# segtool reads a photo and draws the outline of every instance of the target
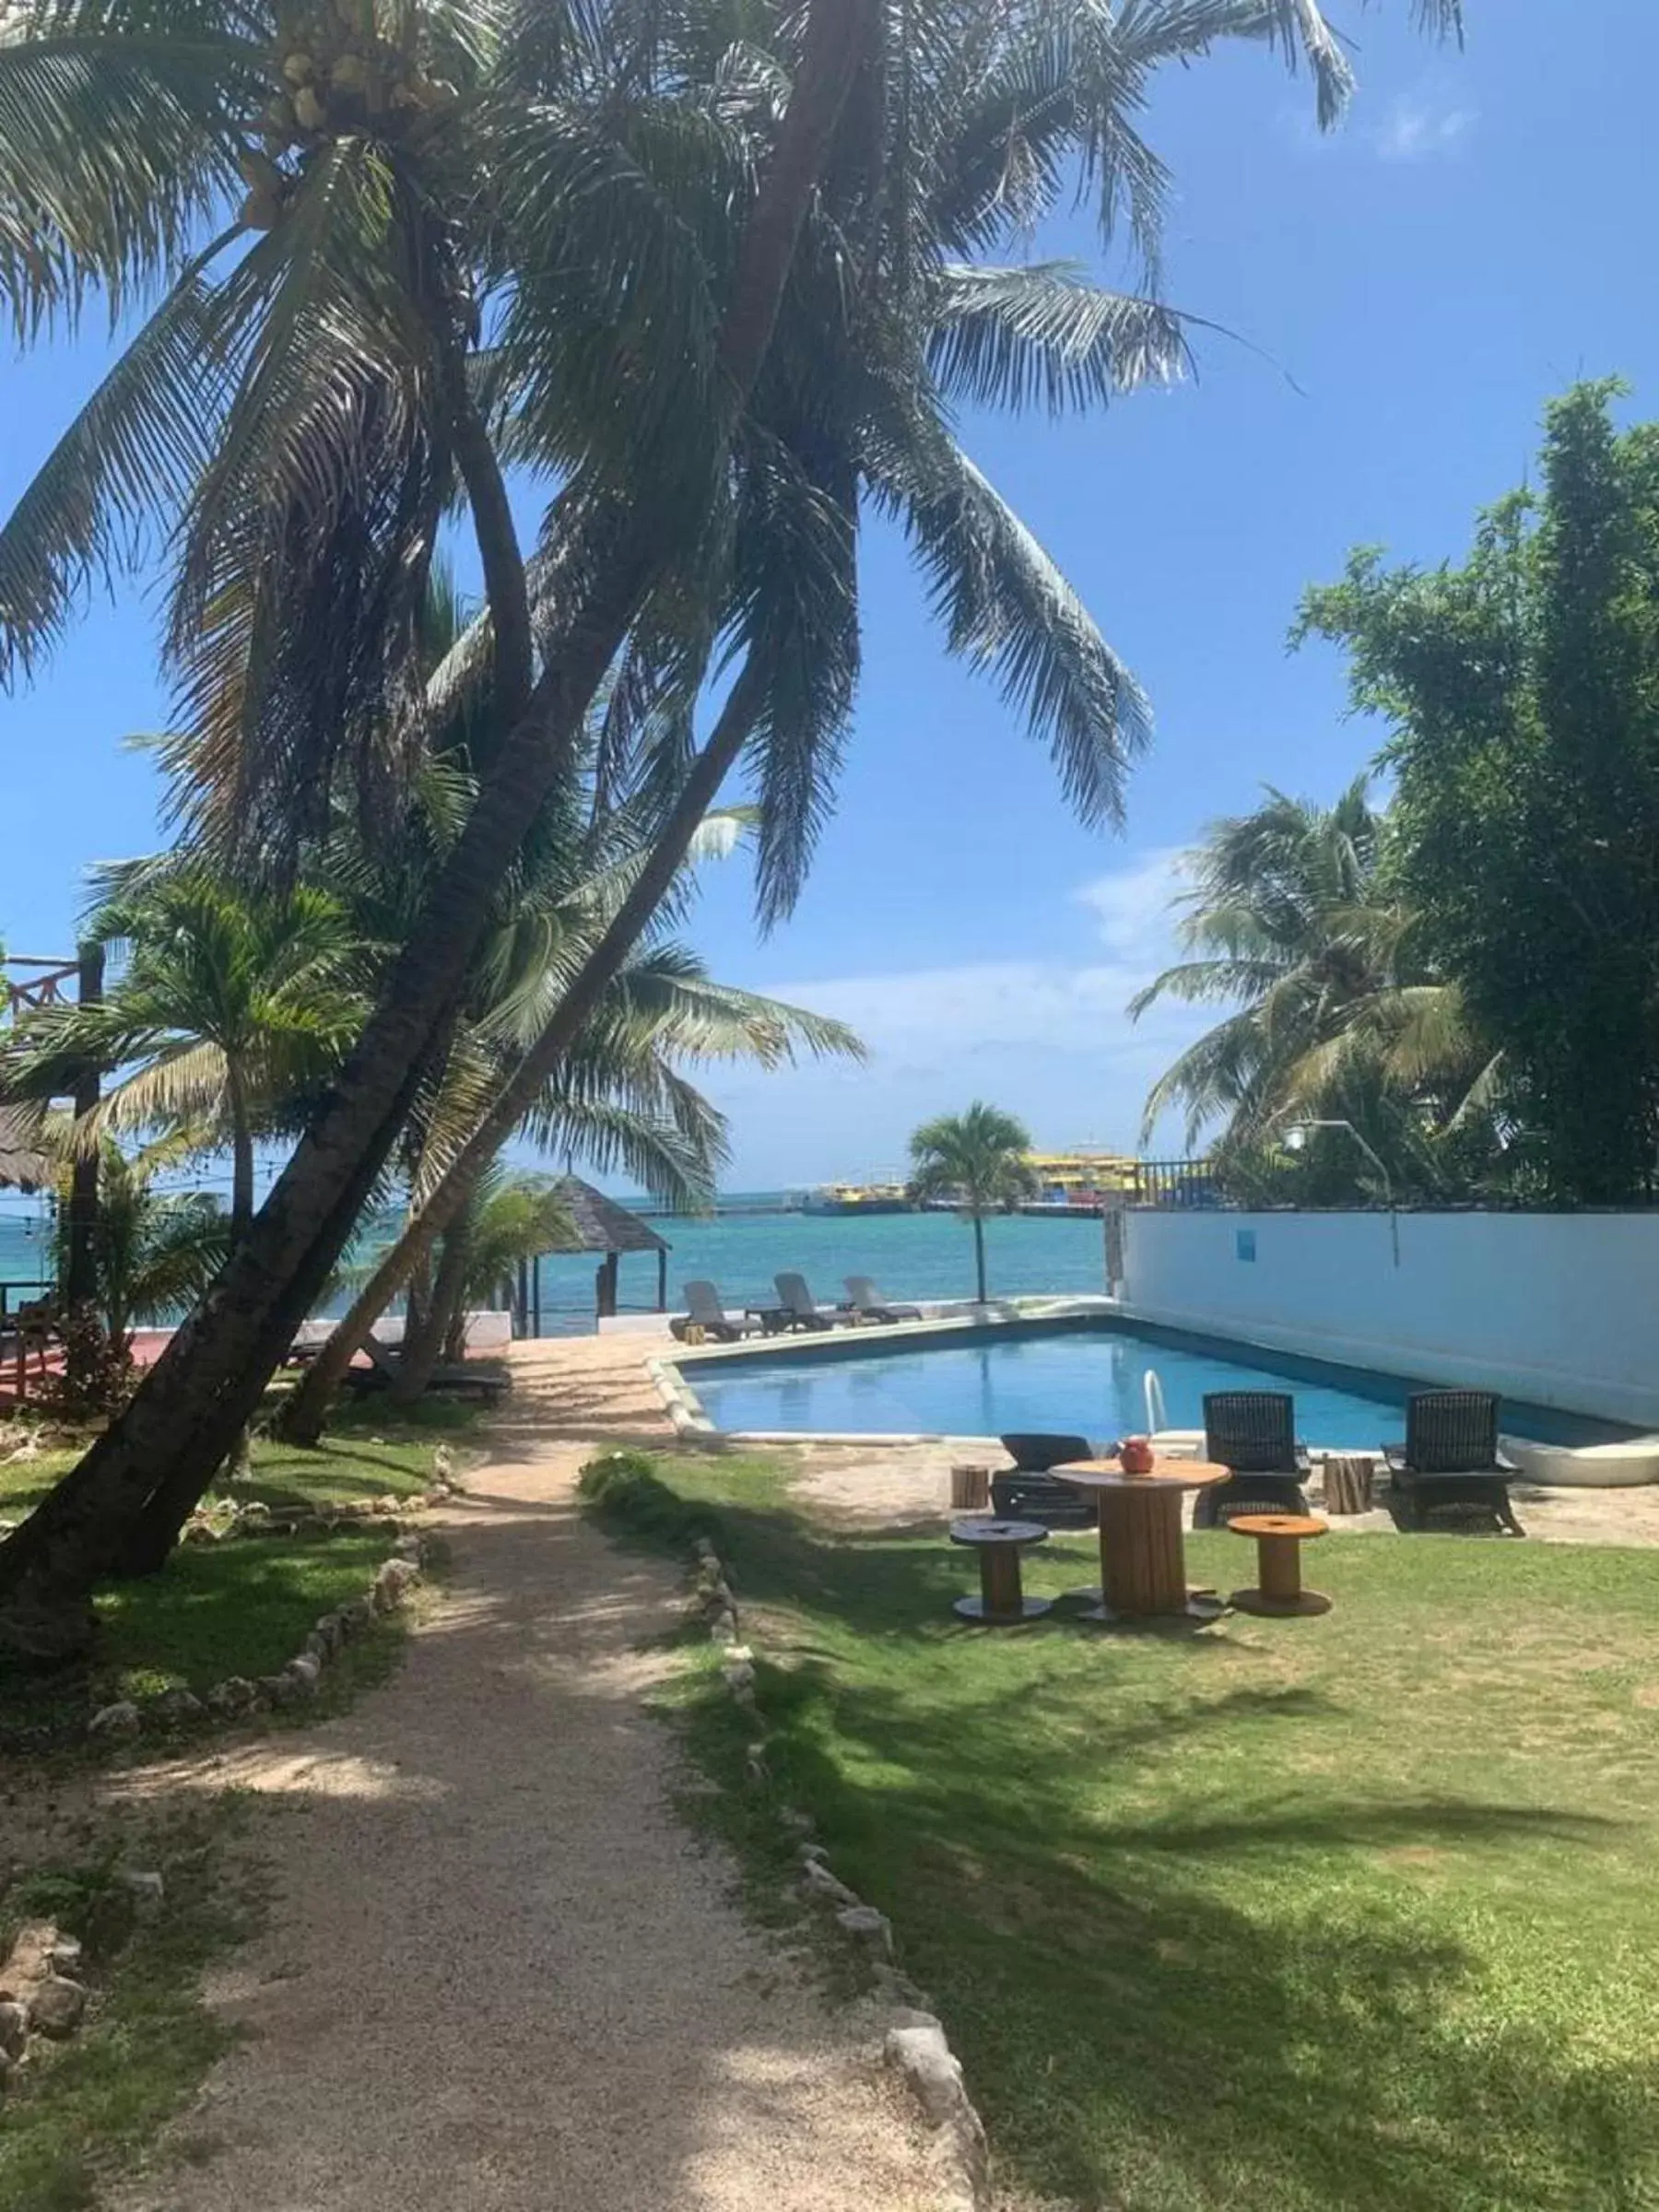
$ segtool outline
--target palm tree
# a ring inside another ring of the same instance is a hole
[[[447,1229],[434,1279],[429,1326],[442,1351],[456,1357],[463,1351],[462,1327],[467,1308],[493,1298],[502,1284],[511,1280],[520,1262],[575,1244],[574,1228],[556,1185],[544,1176],[493,1174],[484,1180],[466,1208]],[[393,1393],[394,1399],[418,1397],[426,1379],[409,1371],[400,1373]]]
[[[196,1150],[229,1149],[232,1160],[231,1236],[240,1240],[253,1220],[255,1139],[295,1125],[306,1100],[337,1069],[362,1023],[367,952],[338,900],[305,884],[282,896],[246,891],[197,867],[155,876],[135,873],[131,888],[102,906],[88,925],[95,939],[126,944],[125,967],[98,1004],[44,1008],[27,1023],[0,1065],[11,1095],[48,1097],[62,1087],[62,1068],[76,1064],[123,1071],[76,1127],[81,1143],[95,1145],[105,1132],[183,1133]]]
[[[124,537],[147,483],[188,493],[172,628],[212,819],[282,842],[297,768],[353,734],[370,788],[387,758],[385,700],[407,683],[412,608],[453,463],[465,483],[490,597],[492,683],[507,735],[355,1053],[203,1314],[151,1375],[134,1407],[0,1556],[0,1618],[35,1641],[76,1641],[95,1560],[167,1468],[209,1471],[334,1261],[446,1022],[523,830],[570,765],[593,696],[629,637],[657,695],[694,690],[717,634],[741,655],[741,674],[635,888],[535,1051],[567,1052],[647,917],[726,770],[749,747],[761,766],[761,895],[770,912],[788,905],[822,816],[856,677],[855,535],[861,497],[904,518],[957,650],[993,666],[1057,755],[1067,789],[1088,818],[1110,818],[1145,720],[1138,694],[1068,588],[948,433],[953,377],[1008,399],[1097,397],[1171,353],[1170,321],[1001,268],[976,285],[974,256],[1022,235],[1083,170],[1110,218],[1154,244],[1163,172],[1134,126],[1151,70],[1230,37],[1277,41],[1313,64],[1324,121],[1341,107],[1347,72],[1312,0],[1162,0],[1122,18],[1070,0],[912,0],[893,24],[877,0],[755,9],[735,48],[724,9],[633,7],[508,9],[502,40],[471,38],[480,10],[429,2],[392,11],[372,52],[300,49],[283,13],[187,0],[185,41],[176,0],[41,0],[0,48],[0,118],[49,93],[45,122],[21,112],[0,173],[0,201],[34,252],[5,265],[29,313],[92,281],[173,280],[132,372],[72,437],[55,497],[33,500],[48,557],[0,600],[24,634],[49,638],[71,581]],[[530,586],[478,396],[498,371],[518,444],[562,480],[536,587],[541,672],[531,665]],[[178,356],[213,364],[211,453],[188,440],[197,414],[138,397]],[[243,237],[191,264],[194,228],[242,154],[253,169]],[[130,182],[79,194],[53,172],[59,146],[92,147]],[[476,379],[467,356],[492,288],[504,302],[498,358]],[[149,108],[182,144],[159,162]],[[250,146],[250,117],[263,98],[270,146]],[[216,253],[238,253],[224,306]]]
[[[1038,1178],[1028,1159],[1032,1140],[1019,1119],[977,1100],[961,1114],[938,1116],[920,1125],[911,1136],[912,1193],[918,1200],[950,1200],[972,1224],[974,1233],[978,1301],[982,1305],[988,1299],[983,1220],[988,1212],[1007,1210],[1038,1192]]]
[[[1465,1120],[1490,1101],[1496,1065],[1472,1031],[1456,985],[1429,972],[1415,951],[1412,916],[1388,886],[1386,817],[1372,808],[1362,774],[1328,808],[1269,789],[1263,805],[1249,815],[1218,822],[1189,861],[1190,886],[1178,899],[1180,939],[1192,957],[1160,974],[1130,1002],[1135,1019],[1161,997],[1234,1007],[1181,1055],[1152,1088],[1144,1112],[1143,1135],[1173,1104],[1184,1107],[1188,1144],[1217,1122],[1221,1152],[1247,1158],[1294,1115],[1350,1118],[1384,1154],[1422,1153],[1411,1134]]]
[[[498,1109],[502,1064],[513,1065],[513,1023],[535,1023],[538,992],[558,988],[545,974],[529,979],[457,1049],[450,1094],[438,1101],[407,1171],[413,1203],[403,1232],[381,1258],[281,1413],[282,1432],[295,1441],[314,1443],[352,1359],[386,1307],[406,1286],[418,1281],[438,1240],[464,1219],[491,1175],[507,1137],[520,1132],[548,1155],[581,1155],[602,1173],[624,1166],[635,1182],[689,1207],[710,1202],[716,1167],[724,1155],[724,1123],[682,1073],[683,1065],[744,1058],[768,1068],[792,1061],[799,1052],[859,1057],[863,1047],[846,1027],[798,1006],[717,983],[686,949],[665,940],[632,957],[590,1017],[582,1037],[512,1123],[502,1128]],[[419,1394],[442,1345],[436,1292],[406,1330],[403,1381],[406,1396]]]
[[[208,1193],[170,1192],[158,1188],[159,1178],[175,1168],[183,1155],[177,1145],[165,1142],[131,1156],[108,1137],[100,1140],[100,1202],[93,1234],[94,1269],[99,1313],[104,1326],[109,1355],[123,1368],[128,1363],[134,1326],[169,1322],[194,1303],[223,1261],[229,1242],[229,1222],[220,1204]],[[67,1210],[60,1206],[58,1220],[60,1246],[66,1245]]]

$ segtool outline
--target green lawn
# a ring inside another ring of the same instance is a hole
[[[749,1614],[781,1794],[811,1809],[839,1872],[893,1919],[903,1962],[939,2004],[1006,2174],[1030,2188],[1128,2212],[1635,2212],[1659,2201],[1659,1554],[1442,1536],[1327,1538],[1309,1554],[1310,1578],[1336,1600],[1329,1617],[1277,1623],[1237,1618],[1202,1633],[1103,1634],[1060,1614],[1011,1633],[956,1623],[948,1601],[973,1583],[973,1561],[938,1538],[840,1535],[791,1512],[781,1470],[757,1462],[687,1457],[660,1463],[684,1496],[717,1506],[719,1543]],[[1089,1542],[1069,1538],[1028,1559],[1028,1587],[1051,1595],[1095,1578]],[[1253,1579],[1248,1545],[1221,1533],[1191,1541],[1193,1577],[1227,1587]],[[692,1735],[716,1759],[729,1755],[732,1723],[711,1692]],[[754,1865],[768,1847],[739,1796],[727,1813]]]
[[[364,1594],[377,1566],[389,1555],[394,1531],[383,1523],[330,1535],[258,1536],[178,1549],[160,1576],[110,1586],[97,1600],[101,1632],[89,1667],[66,1676],[0,1682],[0,1751],[41,1746],[92,1707],[182,1686],[199,1694],[230,1674],[251,1677],[277,1671],[297,1653],[318,1617]],[[429,1487],[437,1444],[464,1431],[470,1416],[448,1406],[394,1421],[387,1407],[347,1408],[319,1451],[302,1451],[261,1439],[254,1443],[252,1478],[221,1486],[219,1494],[282,1507],[361,1504],[379,1497],[416,1498]],[[0,1515],[20,1517],[74,1462],[76,1450],[62,1450],[0,1466]],[[382,1666],[395,1631],[386,1628],[353,1648],[328,1677],[335,1690]],[[8,1431],[0,1430],[0,1454],[7,1448]]]
[[[0,1894],[0,1956],[24,1919],[50,1916],[82,1937],[95,2001],[81,2032],[60,2047],[36,2042],[26,2069],[8,2085],[0,2119],[0,2204],[12,2212],[87,2212],[104,2200],[100,2183],[114,2177],[186,2101],[207,2067],[231,2040],[230,2031],[202,2004],[199,1981],[207,1960],[253,1927],[261,1905],[246,1865],[226,1866],[226,1845],[239,1827],[234,1802],[222,1800],[171,1809],[147,1808],[76,1823],[78,1833],[60,1836],[54,1858],[20,1874]],[[111,1872],[117,1862],[162,1872],[167,1895],[159,1911],[138,1913]]]

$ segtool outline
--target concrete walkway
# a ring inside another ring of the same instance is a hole
[[[455,1574],[394,1679],[336,1722],[128,1778],[135,1793],[238,1785],[258,1794],[276,1896],[268,1932],[216,1978],[209,1998],[249,2039],[221,2065],[175,2133],[191,2163],[159,2157],[146,2181],[117,2200],[130,2212],[911,2212],[925,2204],[921,2142],[906,2102],[880,2074],[871,2017],[826,2009],[793,1966],[739,1916],[729,1865],[693,1841],[674,1812],[675,1747],[641,1702],[666,1661],[640,1648],[669,1625],[676,1580],[666,1569],[617,1553],[579,1519],[572,1479],[593,1437],[665,1437],[637,1363],[560,1359],[554,1347],[526,1347],[499,1455],[468,1477],[469,1496],[443,1517]]]

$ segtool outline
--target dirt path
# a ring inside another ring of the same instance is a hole
[[[658,1566],[616,1554],[579,1519],[571,1500],[582,1427],[660,1437],[659,1418],[637,1375],[600,1365],[592,1379],[533,1359],[520,1378],[503,1454],[469,1477],[470,1497],[448,1516],[456,1571],[395,1679],[342,1719],[217,1759],[134,1778],[136,1789],[241,1786],[261,1794],[277,1893],[269,1932],[220,1976],[209,1996],[251,2039],[218,2067],[177,2134],[195,2163],[163,2162],[118,2201],[132,2212],[905,2212],[923,2204],[921,2149],[907,2111],[880,2074],[860,2015],[831,2015],[737,1912],[727,1867],[694,1844],[671,1809],[674,1747],[641,1702],[664,1663],[637,1647],[668,1622],[674,1578]]]

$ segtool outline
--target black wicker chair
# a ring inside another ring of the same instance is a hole
[[[1206,1459],[1231,1471],[1229,1480],[1195,1494],[1193,1525],[1215,1528],[1238,1512],[1276,1512],[1306,1515],[1308,1508],[1302,1486],[1311,1469],[1307,1455],[1295,1440],[1294,1400],[1289,1393],[1227,1392],[1206,1394],[1203,1401]]]
[[[1016,1464],[994,1476],[991,1487],[994,1506],[998,1518],[1032,1521],[1052,1528],[1079,1528],[1094,1526],[1097,1515],[1089,1496],[1046,1472],[1053,1466],[1097,1456],[1088,1440],[1079,1435],[1039,1433],[1003,1434],[999,1441]]]
[[[1391,1471],[1394,1493],[1411,1529],[1424,1529],[1427,1512],[1442,1505],[1471,1505],[1489,1510],[1511,1535],[1525,1535],[1514,1513],[1507,1488],[1518,1470],[1503,1459],[1498,1448],[1499,1399],[1496,1394],[1465,1389],[1416,1393],[1408,1398],[1406,1442],[1385,1447],[1384,1455]]]

